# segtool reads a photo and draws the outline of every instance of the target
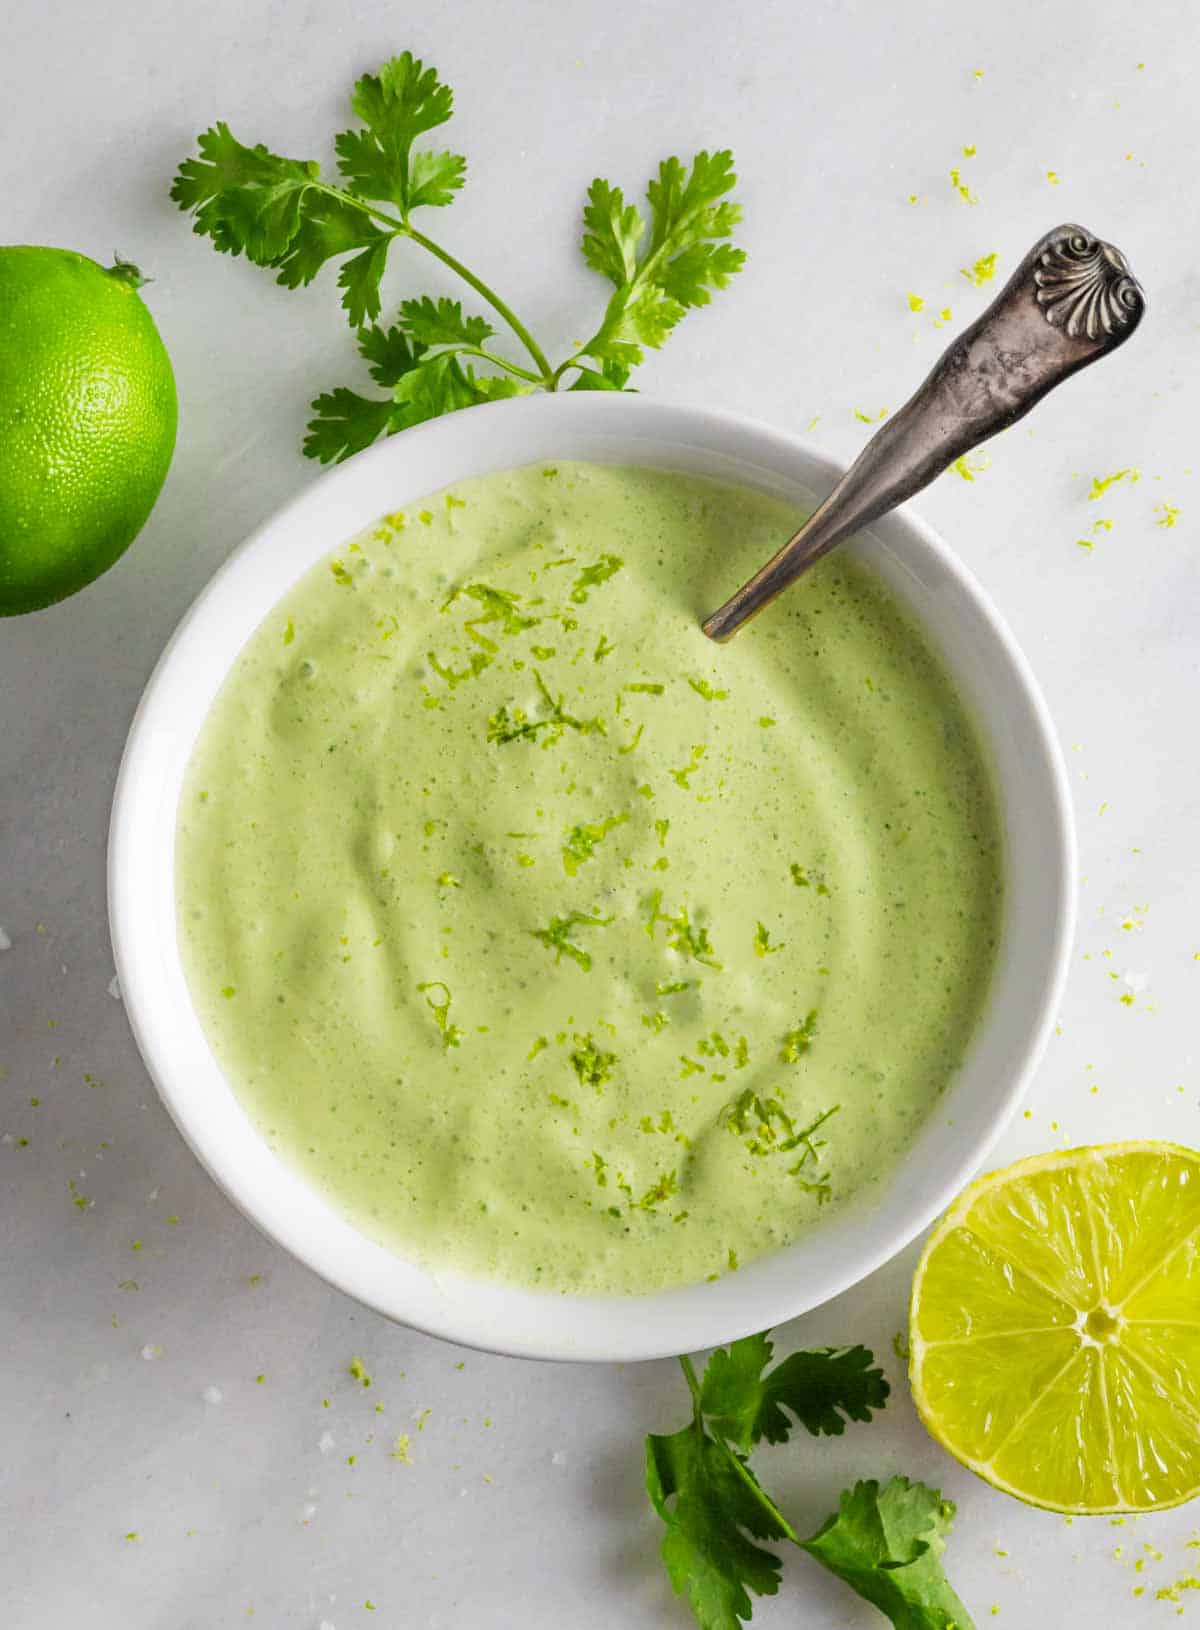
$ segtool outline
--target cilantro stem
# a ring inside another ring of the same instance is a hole
[[[690,1355],[680,1355],[678,1359],[692,1397],[694,1428],[702,1435],[708,1435],[729,1466],[749,1493],[768,1515],[777,1534],[797,1545],[803,1545],[801,1537],[748,1470],[739,1455],[732,1449],[720,1433],[706,1428],[701,1402],[701,1388]]]
[[[719,1434],[712,1438],[724,1455],[727,1462],[756,1501],[775,1523],[779,1536],[800,1547],[805,1546],[802,1537],[778,1508],[748,1469],[741,1458]]]
[[[539,379],[550,392],[556,388],[556,375],[544,353],[530,332],[506,303],[485,283],[446,249],[413,227],[409,226],[402,229],[415,242],[419,244],[470,285],[502,318],[521,342],[539,370]]]
[[[471,286],[501,317],[520,341],[538,369],[536,376],[525,373],[523,377],[534,379],[551,392],[556,388],[557,375],[531,333],[502,298],[450,252],[406,221],[344,189],[317,182],[313,188],[369,215],[391,228],[393,236],[405,236],[425,249]],[[521,372],[510,364],[499,363],[515,373]],[[500,362],[499,358],[488,358],[493,361]]]
[[[678,1359],[693,1400],[693,1405],[698,1418],[700,1413],[700,1386],[690,1355],[680,1355]]]
[[[455,354],[476,356],[513,375],[536,385],[544,384],[542,377],[534,372],[482,347],[464,344],[447,347],[438,351],[439,355]]]

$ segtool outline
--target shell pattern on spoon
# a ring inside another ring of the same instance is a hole
[[[803,572],[840,541],[904,502],[966,453],[1023,417],[1043,396],[1069,376],[1117,348],[1133,333],[1144,313],[1147,301],[1122,252],[1077,225],[1064,223],[1046,234],[1032,247],[990,307],[950,345],[914,396],[877,432],[830,495],[774,557],[701,625],[706,635],[724,643]]]

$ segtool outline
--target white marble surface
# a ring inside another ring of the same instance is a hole
[[[644,388],[804,428],[830,453],[849,458],[870,432],[854,415],[897,406],[949,336],[986,299],[959,271],[996,249],[1002,272],[1054,220],[1076,218],[1125,247],[1152,296],[1152,315],[1120,356],[1073,382],[1000,443],[973,484],[948,476],[918,502],[993,593],[1041,677],[1067,751],[1082,844],[1081,929],[1057,1036],[1001,1156],[1135,1134],[1200,1142],[1200,891],[1194,860],[1200,810],[1197,380],[1195,11],[1170,3],[840,4],[470,0],[416,10],[365,0],[210,0],[134,8],[114,0],[16,0],[4,25],[5,239],[135,256],[156,278],[146,294],[176,363],[182,406],[179,453],[153,520],[118,569],[68,605],[0,626],[0,922],[13,943],[0,954],[0,1340],[0,1614],[6,1630],[223,1630],[227,1627],[664,1627],[689,1622],[659,1575],[656,1526],[640,1494],[641,1434],[682,1420],[684,1389],[674,1366],[554,1368],[463,1353],[363,1313],[260,1238],[203,1176],[156,1101],[109,983],[103,868],[108,805],[122,741],[141,686],[178,615],[242,535],[317,471],[297,455],[308,397],[357,373],[330,277],[294,295],[194,239],[166,196],[173,167],[214,117],[282,151],[325,155],[354,75],[407,46],[437,62],[459,95],[453,140],[472,160],[468,190],[439,225],[556,344],[576,335],[602,294],[573,244],[582,190],[598,170],[635,188],[662,154],[729,142],[744,178],[746,273],[644,370]],[[1200,1508],[1117,1527],[1027,1511],[978,1484],[923,1437],[901,1383],[886,1416],[835,1445],[808,1443],[764,1455],[764,1475],[800,1523],[820,1518],[853,1475],[901,1470],[938,1482],[959,1504],[950,1571],[980,1624],[1141,1626],[1176,1614],[1154,1592],[1190,1572]],[[869,1282],[782,1332],[785,1343],[863,1340],[893,1360],[913,1250]],[[879,1616],[801,1558],[754,1623],[870,1630]],[[397,255],[389,294],[448,288],[429,267]],[[1089,480],[1129,466],[1142,472],[1088,503]],[[962,203],[947,178],[958,164],[980,202]],[[412,1435],[411,1466],[388,1457],[396,1433]],[[366,1392],[346,1372],[357,1353],[375,1378]]]

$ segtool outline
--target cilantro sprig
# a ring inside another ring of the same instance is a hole
[[[386,396],[366,396],[342,386],[316,397],[303,451],[322,462],[342,461],[384,435],[471,405],[535,390],[622,390],[648,348],[658,349],[688,311],[707,304],[741,267],[746,255],[729,241],[741,212],[729,195],[737,183],[730,151],[699,152],[689,164],[670,156],[646,188],[648,215],[606,179],[592,181],[583,215],[582,253],[588,265],[613,284],[606,308],[590,336],[555,366],[524,322],[494,288],[414,222],[414,214],[451,205],[466,179],[466,158],[417,143],[451,119],[454,94],[433,69],[406,51],[356,82],[350,104],[360,124],[335,136],[337,180],[327,178],[316,161],[289,158],[239,141],[222,121],[198,137],[198,153],[180,164],[170,195],[219,252],[239,255],[276,272],[279,284],[292,289],[310,283],[329,262],[337,261],[341,300],[369,374]],[[429,253],[491,309],[487,317],[446,296],[405,298],[390,325],[381,326],[381,283],[391,250],[400,239]],[[507,330],[509,341],[499,340],[493,317]]]
[[[692,1399],[692,1421],[673,1435],[649,1434],[646,1440],[646,1484],[649,1497],[666,1528],[660,1552],[674,1591],[685,1596],[701,1630],[738,1630],[753,1614],[752,1596],[775,1595],[780,1585],[781,1560],[760,1541],[790,1541],[880,1609],[897,1630],[973,1630],[973,1622],[949,1584],[940,1561],[955,1508],[935,1490],[902,1477],[861,1481],[841,1495],[838,1509],[807,1539],[795,1529],[757,1479],[747,1456],[757,1443],[784,1444],[798,1422],[811,1436],[841,1435],[849,1421],[867,1422],[885,1405],[890,1389],[869,1351],[861,1346],[795,1352],[772,1367],[774,1348],[765,1332],[714,1351],[700,1380],[689,1357],[679,1359]]]

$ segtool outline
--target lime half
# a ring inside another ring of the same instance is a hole
[[[997,1488],[1037,1506],[1079,1514],[1145,1511],[1179,1504],[1200,1492],[1200,1153],[1168,1142],[1125,1142],[1033,1157],[977,1181],[960,1195],[926,1245],[914,1277],[910,1313],[910,1375],[915,1404],[930,1433],[962,1463]]]

